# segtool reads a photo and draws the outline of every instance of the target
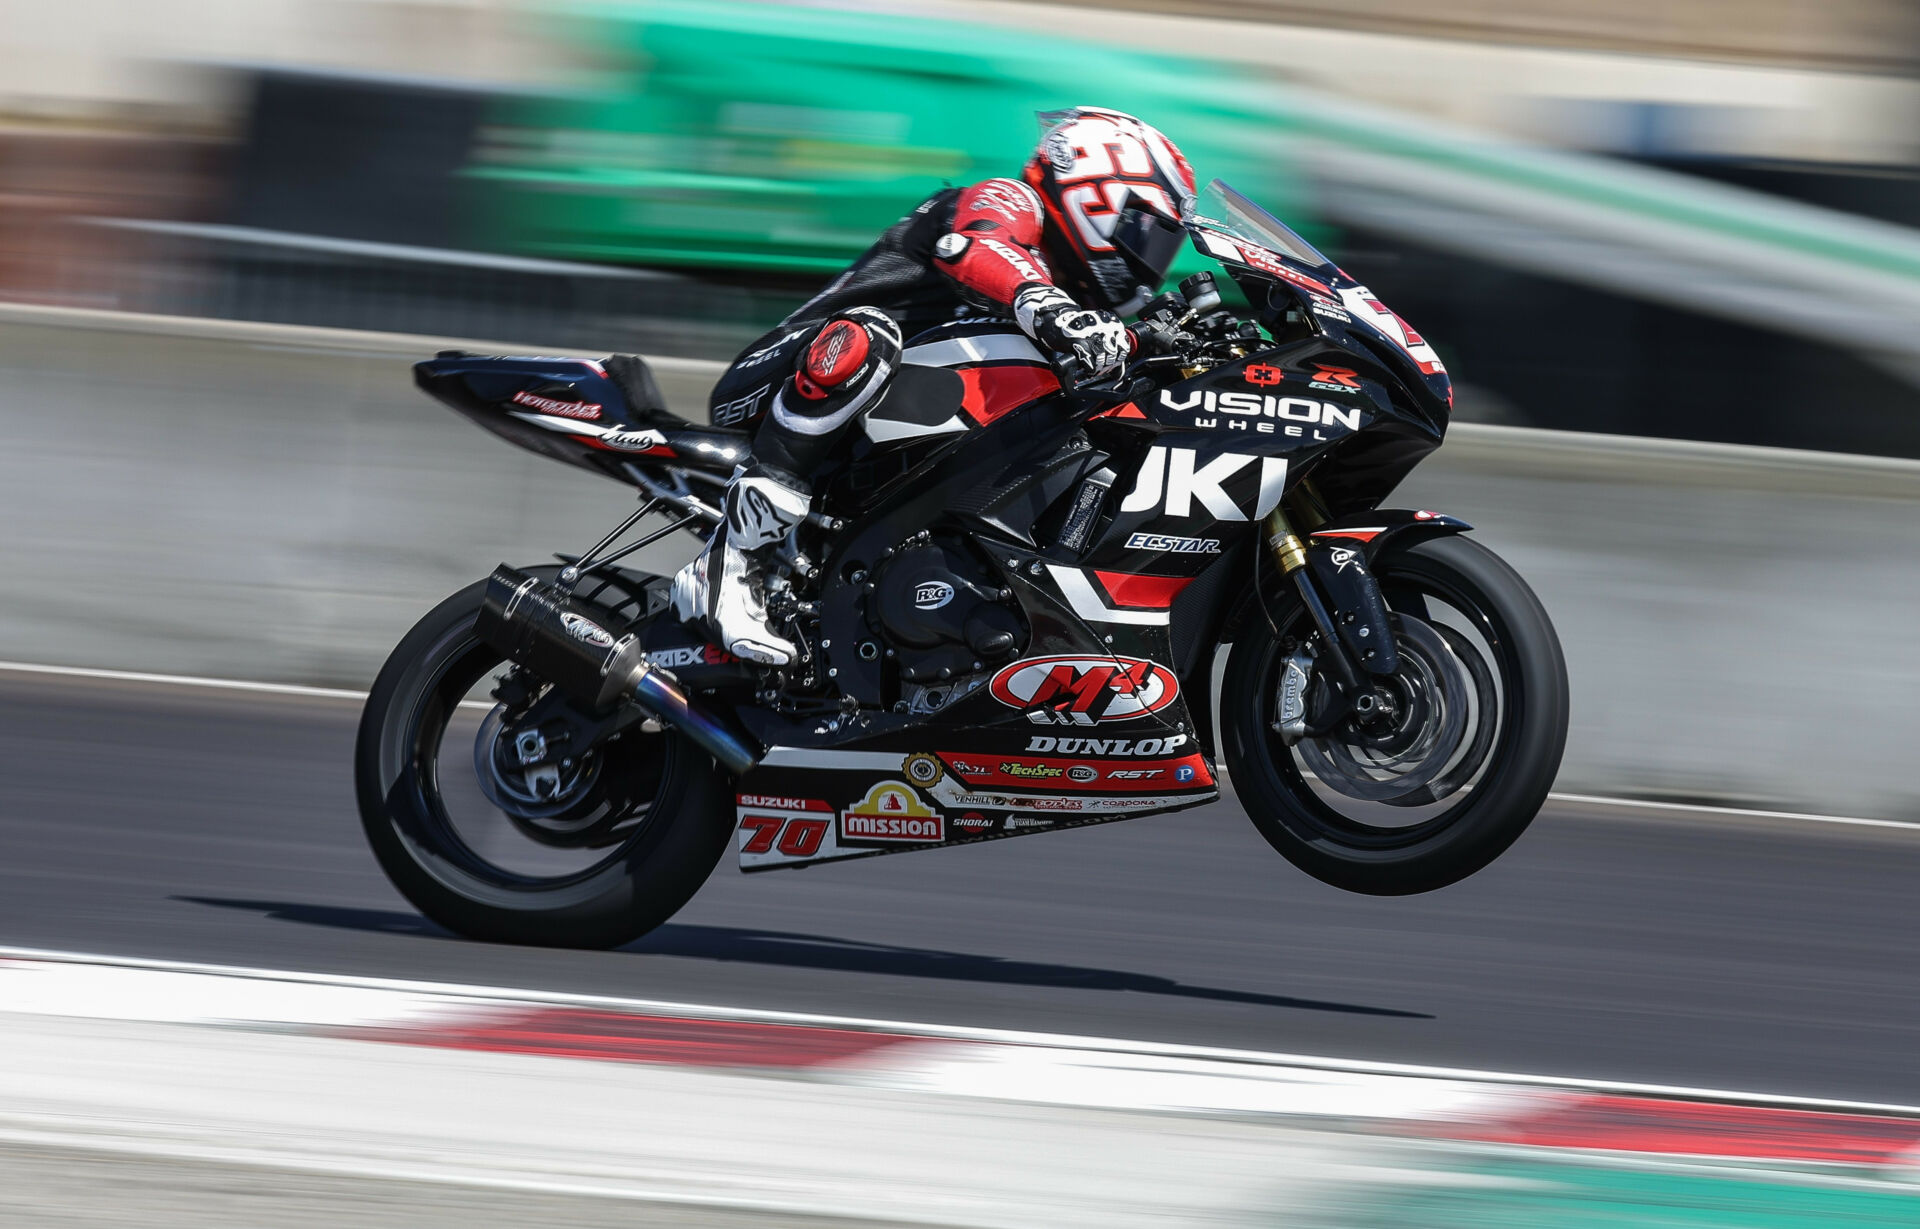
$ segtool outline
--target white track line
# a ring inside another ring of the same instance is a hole
[[[854,1017],[411,980],[314,973],[0,946],[0,959],[76,964],[442,996],[454,999],[589,1007],[635,1014],[665,1014],[684,1018],[744,1021],[899,1034],[926,1038],[1217,1061],[1345,1073],[1390,1075],[1763,1106],[1920,1117],[1920,1105],[1863,1102],[1685,1086],[1653,1084],[1151,1042]]]
[[[1552,800],[1570,803],[1668,811],[1691,812],[1727,816],[1902,829],[1920,829],[1920,822],[1729,807],[1711,805],[1664,802],[1638,799],[1556,792],[1549,795]]]
[[[365,701],[368,692],[291,684],[94,668],[0,661],[0,672],[7,672],[205,688]]]
[[[0,661],[0,672],[10,672],[131,682],[349,700],[365,702],[368,692],[290,684],[5,661]],[[1631,798],[1556,792],[1549,795],[1551,800],[1569,803],[1778,820],[1899,829],[1920,829],[1920,822],[1652,801]],[[482,702],[465,701],[462,706],[490,707]]]

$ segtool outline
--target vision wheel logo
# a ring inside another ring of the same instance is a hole
[[[1082,725],[1137,719],[1161,710],[1179,699],[1179,681],[1168,668],[1147,660],[1116,656],[1053,656],[1017,661],[999,671],[990,682],[991,695],[1006,706],[1026,711],[1029,720],[1039,724]]]

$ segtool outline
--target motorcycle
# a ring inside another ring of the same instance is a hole
[[[1217,180],[1206,189],[1189,238],[1238,284],[1248,316],[1229,311],[1212,273],[1192,276],[1140,312],[1136,355],[1116,377],[1072,381],[1004,318],[958,319],[909,340],[900,372],[838,460],[813,476],[817,510],[773,553],[766,593],[771,619],[801,647],[789,668],[740,662],[671,615],[669,578],[617,566],[636,550],[680,531],[705,539],[760,407],[734,407],[735,427],[696,425],[669,412],[644,361],[441,354],[414,367],[421,389],[510,442],[633,485],[641,506],[591,549],[549,565],[499,569],[431,610],[395,649],[372,688],[358,733],[355,779],[365,832],[387,876],[423,914],[457,933],[491,941],[589,947],[621,945],[662,924],[690,899],[730,846],[751,872],[1016,837],[1201,806],[1220,798],[1223,760],[1239,803],[1271,846],[1314,878],[1359,894],[1429,892],[1478,872],[1515,842],[1543,804],[1560,763],[1569,715],[1564,658],[1547,614],[1523,580],[1451,515],[1379,505],[1447,431],[1452,389],[1439,357],[1418,333],[1281,221]],[[615,547],[648,516],[668,522]]]

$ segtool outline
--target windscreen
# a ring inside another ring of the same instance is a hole
[[[1333,263],[1299,235],[1265,210],[1221,180],[1215,178],[1200,193],[1195,222],[1227,233],[1314,268],[1332,269]]]

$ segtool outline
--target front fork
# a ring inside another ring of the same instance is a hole
[[[1302,484],[1295,496],[1298,505],[1290,512],[1284,499],[1269,512],[1264,522],[1265,541],[1319,633],[1317,650],[1304,645],[1283,664],[1280,719],[1274,724],[1289,746],[1303,736],[1324,731],[1351,714],[1366,717],[1377,697],[1369,675],[1391,674],[1398,668],[1397,653],[1383,598],[1361,552],[1327,543],[1306,543],[1295,530],[1296,519],[1312,527],[1327,520],[1312,487]],[[1334,689],[1330,701],[1308,719],[1309,684],[1315,669],[1324,669]]]

